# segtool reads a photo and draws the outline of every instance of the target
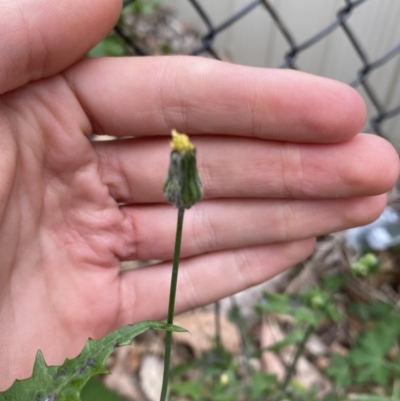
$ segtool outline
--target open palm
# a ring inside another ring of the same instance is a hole
[[[306,257],[313,250],[314,236],[366,223],[377,217],[385,204],[385,193],[398,177],[398,157],[389,144],[377,137],[357,134],[365,117],[364,105],[356,93],[342,84],[296,72],[254,69],[205,60],[180,57],[164,58],[78,60],[110,30],[120,11],[120,0],[72,0],[66,5],[49,1],[18,0],[4,5],[0,19],[0,52],[4,64],[0,73],[0,313],[0,391],[16,379],[29,375],[36,350],[41,347],[48,363],[58,363],[77,354],[88,336],[98,337],[126,323],[165,316],[171,263],[120,273],[120,262],[135,259],[172,259],[176,211],[163,201],[162,186],[169,162],[168,135],[171,127],[190,134],[197,148],[206,199],[187,213],[182,250],[183,258],[176,309],[180,311],[204,304],[261,282]],[[92,134],[106,134],[120,137],[119,141],[91,142]]]

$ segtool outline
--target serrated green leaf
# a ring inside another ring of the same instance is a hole
[[[366,383],[370,381],[380,385],[384,385],[388,382],[391,373],[389,368],[386,365],[387,360],[386,355],[392,347],[395,342],[400,335],[400,318],[397,316],[390,316],[375,324],[375,326],[367,330],[359,337],[349,355],[349,358],[352,364],[357,370],[356,378],[358,383]]]
[[[272,293],[264,292],[262,301],[257,305],[257,309],[261,312],[266,312],[286,314],[291,314],[292,308],[290,304],[291,300],[288,294]]]
[[[124,399],[106,387],[102,381],[97,377],[95,377],[90,379],[83,389],[81,395],[82,401],[124,401]]]
[[[133,325],[129,325],[109,334],[101,339],[97,340],[89,339],[80,355],[73,359],[68,359],[60,366],[47,366],[40,350],[38,351],[35,362],[32,376],[24,380],[18,380],[6,391],[0,394],[0,401],[81,401],[80,396],[81,391],[89,379],[94,375],[108,372],[105,366],[105,362],[114,349],[131,343],[132,339],[138,335],[149,329],[183,332],[185,330],[176,326],[171,326],[161,322],[153,321],[145,321]]]
[[[339,387],[347,387],[351,385],[352,378],[350,362],[347,358],[339,354],[333,354],[330,366],[327,368],[326,372],[327,376],[331,378],[335,385]]]
[[[347,278],[346,275],[342,274],[331,274],[321,278],[321,286],[324,290],[328,291],[339,292],[344,286]]]
[[[298,327],[299,328],[295,328],[281,341],[277,342],[271,346],[267,347],[271,351],[278,352],[287,346],[295,344],[296,345],[300,344],[304,339],[305,333],[305,329]]]
[[[379,301],[367,303],[355,303],[351,304],[350,309],[350,313],[351,313],[358,317],[365,322],[368,322],[372,320],[382,319],[387,317],[395,310],[395,306],[387,303]]]
[[[183,381],[179,382],[171,383],[170,387],[170,391],[178,394],[181,396],[183,395],[195,401],[200,401],[202,398],[202,390],[203,390],[202,386],[199,382],[189,381]]]
[[[253,372],[250,377],[251,383],[250,392],[251,396],[250,400],[255,400],[266,399],[267,395],[269,395],[277,389],[279,383],[276,375],[272,375],[266,374],[262,372]]]
[[[323,316],[320,311],[318,311],[305,307],[301,306],[301,307],[296,308],[292,314],[294,318],[296,323],[304,323],[311,326],[316,327],[319,325],[323,317]]]

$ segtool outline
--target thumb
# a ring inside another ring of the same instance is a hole
[[[117,20],[122,6],[122,0],[13,0],[11,1],[2,1],[0,7],[0,58],[1,62],[0,75],[0,94],[21,86],[30,81],[50,76],[61,71],[75,62],[80,58],[109,32]]]

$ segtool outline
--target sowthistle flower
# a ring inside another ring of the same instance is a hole
[[[172,130],[172,138],[171,147],[172,149],[168,174],[167,178],[164,184],[164,192],[166,199],[178,208],[183,208],[188,209],[203,197],[203,192],[200,178],[197,170],[196,161],[196,150],[194,146],[190,141],[187,135],[178,133],[176,130]]]
[[[175,303],[181,243],[184,211],[192,206],[203,197],[203,192],[200,178],[197,170],[196,161],[196,150],[194,146],[190,141],[187,135],[178,133],[176,130],[172,130],[171,154],[168,175],[164,185],[164,192],[166,199],[178,208],[178,215],[173,264],[170,289],[167,324],[172,324],[173,320]],[[165,343],[164,370],[162,388],[160,401],[165,401],[167,396],[172,336],[172,332],[167,332]]]

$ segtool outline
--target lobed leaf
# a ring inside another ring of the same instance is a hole
[[[111,333],[98,340],[89,339],[83,350],[76,358],[68,359],[60,366],[48,366],[45,361],[41,352],[42,351],[38,351],[35,362],[32,376],[28,379],[15,381],[11,387],[4,392],[0,393],[0,401],[81,401],[80,395],[81,391],[90,378],[95,375],[109,372],[105,366],[105,362],[114,349],[131,343],[132,339],[138,335],[149,329],[163,330],[181,332],[186,331],[178,326],[172,326],[161,322],[153,321],[145,321],[133,325],[129,325]]]

